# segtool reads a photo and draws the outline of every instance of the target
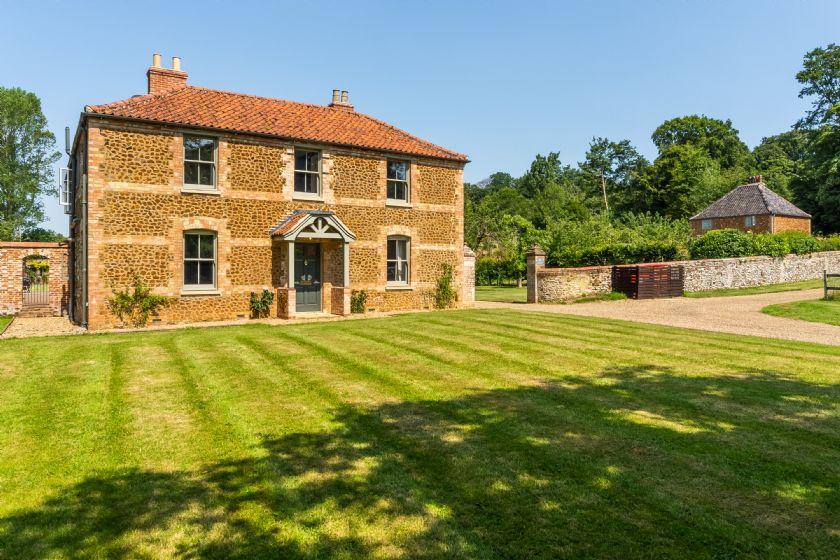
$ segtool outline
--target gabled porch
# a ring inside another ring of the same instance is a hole
[[[296,210],[271,230],[272,244],[272,265],[276,288],[277,317],[290,319],[307,313],[328,313],[345,316],[350,314],[350,294],[349,279],[350,243],[357,238],[332,211],[314,210]]]

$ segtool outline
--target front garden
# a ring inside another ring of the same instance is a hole
[[[281,326],[255,325],[162,332],[6,340],[0,349],[0,557],[297,558],[691,557],[828,558],[837,554],[840,510],[840,384],[840,348],[549,314],[478,310],[414,314],[378,319]]]

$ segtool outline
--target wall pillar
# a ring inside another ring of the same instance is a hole
[[[331,289],[331,300],[330,313],[335,315],[344,316],[349,316],[351,313],[351,291],[350,287],[334,286]]]
[[[285,319],[293,319],[296,315],[296,292],[295,288],[282,287],[277,289],[276,293],[277,309],[277,317]]]
[[[538,281],[537,272],[545,267],[545,253],[539,245],[534,245],[526,252],[527,272],[527,303],[539,303],[539,298]]]
[[[463,275],[462,284],[463,294],[461,299],[463,307],[473,307],[475,302],[475,254],[470,247],[464,244]]]

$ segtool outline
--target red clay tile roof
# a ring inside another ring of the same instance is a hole
[[[270,231],[270,236],[282,235],[289,232],[302,220],[308,217],[309,213],[302,211],[296,211],[287,216]],[[329,215],[333,214],[331,211]]]
[[[111,103],[86,107],[86,111],[94,114],[220,129],[246,133],[264,134],[283,138],[343,145],[466,162],[467,156],[430,143],[367,115],[342,109],[189,86],[155,94],[145,95]]]

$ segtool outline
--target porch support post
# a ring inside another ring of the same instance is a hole
[[[288,261],[288,269],[287,288],[294,288],[294,264],[295,260],[294,256],[295,246],[295,241],[288,241],[288,253],[287,257]]]
[[[343,245],[343,284],[344,288],[349,287],[349,242],[345,241]]]

